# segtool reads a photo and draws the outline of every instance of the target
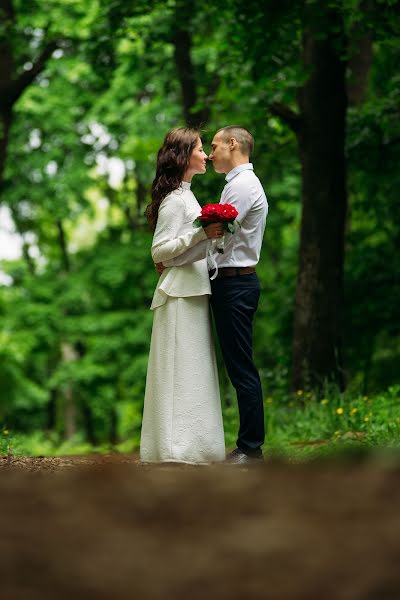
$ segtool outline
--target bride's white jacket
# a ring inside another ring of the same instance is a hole
[[[168,296],[179,297],[186,297],[211,294],[210,284],[206,259],[207,237],[202,227],[194,228],[192,223],[200,214],[201,208],[190,188],[190,183],[182,182],[181,187],[166,196],[159,207],[158,218],[152,244],[151,253],[154,262],[162,262],[167,267],[160,277],[153,298],[151,306],[152,310],[165,303]],[[172,266],[172,260],[198,245],[197,255],[193,254],[194,262],[180,266]]]

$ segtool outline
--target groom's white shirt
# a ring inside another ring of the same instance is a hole
[[[259,260],[268,211],[267,199],[260,181],[255,174],[251,162],[237,166],[226,175],[226,183],[221,196],[220,203],[224,204],[228,203],[236,207],[239,213],[237,219],[241,225],[233,235],[226,233],[224,253],[216,255],[216,261],[219,268],[226,267],[240,267],[255,266]]]
[[[251,162],[237,166],[226,175],[226,184],[221,195],[220,203],[228,203],[234,205],[238,211],[237,220],[241,225],[234,234],[226,233],[224,253],[214,255],[219,268],[224,267],[238,267],[255,266],[259,260],[268,211],[268,204],[266,196],[260,181],[255,174]],[[179,266],[202,259],[206,256],[208,240],[204,240],[171,261],[163,261],[164,266]]]

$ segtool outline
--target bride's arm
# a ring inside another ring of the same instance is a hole
[[[178,232],[184,222],[185,212],[184,200],[175,195],[171,195],[163,200],[159,208],[158,217],[151,250],[152,258],[155,263],[168,261],[177,257],[203,240],[207,241],[207,235],[202,227],[194,229],[178,237]]]
[[[165,267],[181,266],[195,262],[206,258],[208,243],[208,239],[205,239],[196,244],[195,246],[187,250],[180,255],[174,258],[167,261],[164,260],[163,263]]]

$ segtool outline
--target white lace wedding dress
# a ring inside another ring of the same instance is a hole
[[[161,204],[152,246],[153,261],[171,265],[174,258],[190,252],[195,246],[202,247],[203,258],[182,266],[172,266],[165,269],[157,285],[151,307],[154,311],[154,316],[147,374],[140,449],[140,454],[142,462],[167,462],[203,463],[225,460],[224,436],[217,369],[211,327],[209,302],[210,286],[205,255],[206,236],[202,228],[194,229],[192,223],[202,210],[190,189],[190,184],[183,181],[181,187],[167,196]]]

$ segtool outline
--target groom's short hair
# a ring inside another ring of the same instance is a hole
[[[219,129],[217,133],[222,133],[222,136],[225,142],[228,142],[230,138],[235,138],[239,145],[241,152],[246,155],[250,157],[254,147],[254,139],[252,135],[246,128],[239,126],[227,126]]]

